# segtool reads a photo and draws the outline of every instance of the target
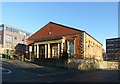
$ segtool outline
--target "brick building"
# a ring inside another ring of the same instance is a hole
[[[24,31],[11,26],[5,24],[1,24],[0,27],[0,55],[1,53],[4,54],[10,54],[14,53],[15,49],[14,50],[15,46],[19,43],[24,44],[26,44],[26,40],[30,35],[30,33]]]
[[[120,60],[120,37],[116,38],[106,39],[106,47],[107,59],[110,60]]]
[[[32,53],[35,59],[40,58],[61,58],[63,53],[67,53],[69,58],[93,58],[99,60],[103,60],[102,57],[102,44],[99,42],[94,38],[86,32],[84,31],[73,28],[59,24],[51,22],[48,23],[48,24],[43,27],[35,33],[28,38],[27,41],[29,46],[32,46]]]

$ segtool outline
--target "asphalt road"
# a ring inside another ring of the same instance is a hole
[[[5,58],[2,62],[2,80],[3,84],[5,82],[43,82],[47,83],[58,82],[114,82],[114,83],[119,81],[120,79],[120,70],[102,70],[94,71],[96,70],[92,71],[84,71],[72,70],[59,68],[51,67],[40,66],[33,64],[25,62],[23,62],[16,60],[5,60]]]

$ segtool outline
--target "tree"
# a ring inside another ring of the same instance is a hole
[[[24,44],[18,43],[15,47],[15,54],[16,52],[17,56],[18,54],[20,61],[22,56],[22,61],[24,61],[24,57],[26,52],[26,45]]]

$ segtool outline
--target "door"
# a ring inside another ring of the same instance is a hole
[[[40,56],[39,58],[45,58],[45,46],[44,45],[40,45],[40,50],[39,48]]]
[[[53,46],[52,49],[52,57],[54,58],[58,58],[58,47],[57,46]]]

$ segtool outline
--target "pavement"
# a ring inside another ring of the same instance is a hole
[[[4,58],[2,60],[3,63],[17,68],[20,68],[30,71],[32,70],[33,73],[38,73],[37,71],[39,71],[39,69],[43,70],[44,72],[47,72],[50,71],[53,72],[54,71],[55,72],[56,70],[59,71],[59,70],[62,71],[62,70],[66,70],[66,69],[63,69],[62,68],[61,69],[56,67],[42,66],[36,64],[38,64],[30,63],[31,62],[19,61],[19,60],[11,60],[11,59],[6,59]],[[71,71],[70,69],[69,71]],[[4,67],[4,66],[3,67]],[[40,73],[40,72],[39,73]]]
[[[16,60],[8,59],[3,58],[1,59],[3,63],[3,61],[6,62],[7,62],[13,65],[18,66],[25,68],[33,68],[44,67],[42,66],[41,66],[28,62]]]

